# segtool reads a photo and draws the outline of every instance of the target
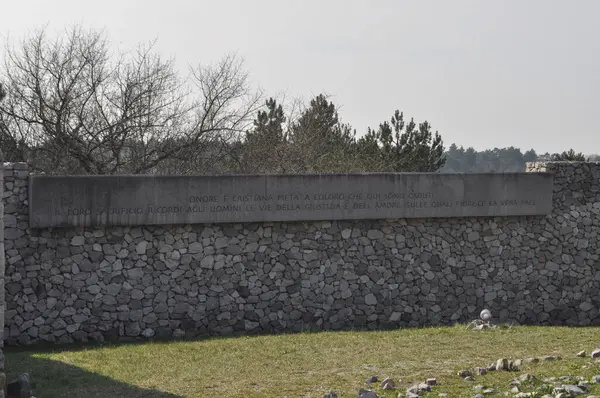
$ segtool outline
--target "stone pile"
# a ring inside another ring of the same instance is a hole
[[[433,378],[429,378],[424,382],[415,384],[407,388],[405,392],[398,392],[398,398],[417,398],[425,393],[432,392],[432,388],[438,385],[437,379]],[[389,391],[396,390],[396,382],[391,378],[386,378],[380,383],[380,388],[385,391]],[[370,389],[363,389],[361,388],[358,393],[357,398],[378,398],[379,396],[376,392]],[[330,391],[323,396],[323,398],[337,398],[338,396],[336,392]],[[367,384],[378,383],[378,378],[374,376],[367,380]]]
[[[524,373],[510,381],[507,391],[503,392],[480,384],[473,386],[474,398],[482,398],[488,396],[511,396],[517,398],[564,398],[584,396],[588,398],[600,398],[600,396],[588,395],[592,385],[600,383],[600,375],[587,378],[580,376],[566,376],[545,378],[541,380],[529,373]],[[550,355],[548,356],[512,360],[504,358],[499,359],[489,366],[458,371],[457,375],[467,381],[475,381],[475,376],[483,376],[492,371],[519,372],[523,365],[558,361],[562,360],[562,356]],[[419,398],[425,394],[433,392],[433,387],[440,385],[436,378],[429,378],[425,382],[417,383],[398,393],[397,398]],[[379,386],[382,391],[396,390],[397,386],[393,379],[388,377],[383,380]],[[379,398],[378,394],[371,389],[360,389],[357,398]],[[597,360],[584,366],[600,364],[600,349],[595,349],[589,357]],[[365,382],[369,385],[380,382],[378,376],[372,376]],[[329,391],[322,398],[338,398],[337,392]],[[581,351],[574,356],[583,357],[587,356],[586,351]],[[440,392],[437,396],[446,397],[448,393]]]

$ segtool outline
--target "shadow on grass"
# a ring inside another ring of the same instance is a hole
[[[9,381],[24,373],[30,373],[32,392],[35,396],[42,398],[78,398],[82,397],[91,398],[117,397],[138,398],[182,398],[182,396],[150,389],[141,388],[74,366],[58,361],[40,357],[31,350],[21,350],[13,348],[5,350],[7,373]],[[62,349],[58,350],[54,351],[68,351]],[[130,366],[136,366],[133,362]]]
[[[326,335],[350,333],[375,334],[385,332],[397,332],[412,333],[433,332],[472,331],[467,327],[469,323],[455,323],[451,325],[427,325],[419,327],[392,327],[368,328],[354,327],[335,330],[313,329],[307,328],[300,331],[270,332],[236,333],[228,335],[216,335],[194,336],[179,338],[148,338],[108,339],[102,342],[92,341],[63,344],[44,342],[38,342],[28,345],[5,345],[3,350],[10,358],[32,354],[48,354],[62,352],[70,352],[127,346],[146,345],[151,344],[156,346],[167,345],[175,343],[215,341],[224,340],[235,340],[241,338],[260,338],[278,336],[319,335]],[[558,329],[583,329],[592,328],[596,326],[560,325],[554,326],[516,323],[518,324],[494,324],[498,328],[487,329],[483,331],[502,330],[500,331],[521,330],[550,327]]]
[[[366,330],[358,328],[335,331],[309,330],[293,333],[259,333],[243,336],[211,336],[177,340],[153,340],[109,341],[102,343],[83,343],[63,345],[44,343],[27,346],[6,346],[4,350],[9,379],[13,379],[24,372],[30,373],[34,394],[40,398],[71,397],[97,398],[102,397],[117,397],[180,398],[184,396],[134,386],[81,368],[48,358],[52,353],[73,352],[123,346],[150,345],[149,350],[157,349],[157,366],[161,366],[160,355],[160,346],[182,342],[196,342],[245,338],[259,338],[263,336],[275,336],[307,334],[311,335],[320,334],[326,335],[353,332],[358,332],[368,334],[389,331],[389,329],[376,329]],[[466,324],[457,324],[452,326],[434,326],[415,328],[394,329],[409,334],[426,332],[436,334],[441,334],[459,332],[470,332],[466,330]],[[525,332],[533,330],[530,326],[521,325],[514,328],[497,330]],[[562,329],[575,327],[564,326],[556,328]],[[133,361],[129,366],[137,366]],[[161,388],[157,383],[156,387]]]

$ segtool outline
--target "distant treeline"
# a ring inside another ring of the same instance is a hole
[[[571,150],[561,153],[556,153],[552,154],[548,153],[539,154],[533,149],[523,152],[518,148],[513,147],[489,149],[482,151],[476,151],[473,147],[465,148],[452,144],[445,153],[446,164],[439,170],[442,172],[511,172],[524,171],[526,162],[549,160],[582,161],[586,160],[595,161],[600,160],[600,155],[596,155],[586,156]]]

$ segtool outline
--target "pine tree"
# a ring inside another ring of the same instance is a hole
[[[443,167],[446,161],[442,139],[438,132],[433,133],[430,124],[426,121],[417,125],[412,118],[408,124],[404,120],[404,114],[397,109],[389,122],[380,123],[378,130],[368,129],[367,134],[359,140],[359,146],[363,157],[369,165],[369,169],[373,171],[418,172],[434,172]],[[377,147],[377,154],[375,154],[375,147]]]
[[[554,161],[586,161],[586,159],[585,155],[581,152],[577,153],[572,149],[568,150],[561,153],[556,153],[551,156],[551,160]]]
[[[247,136],[247,141],[258,140],[268,143],[276,144],[285,140],[283,125],[286,120],[282,106],[277,104],[276,100],[270,97],[266,102],[266,110],[260,110],[257,114],[257,116],[253,123],[254,127],[253,131],[249,132]]]
[[[310,101],[310,105],[303,111],[298,119],[292,124],[289,138],[299,154],[301,162],[300,170],[306,172],[342,172],[354,170],[356,166],[352,153],[355,141],[355,132],[349,125],[341,123],[335,104],[321,94]]]
[[[273,98],[269,98],[265,103],[266,110],[261,110],[257,112],[257,116],[253,122],[253,129],[246,134],[246,138],[240,149],[242,154],[240,164],[243,172],[264,173],[280,173],[286,171],[284,155],[287,139],[284,129],[284,124],[286,120],[282,106]]]

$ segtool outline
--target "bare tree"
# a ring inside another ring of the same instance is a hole
[[[138,46],[134,51],[111,54],[104,32],[87,31],[75,26],[63,37],[51,39],[45,30],[40,30],[21,41],[19,47],[7,46],[4,67],[0,75],[6,84],[7,98],[0,105],[0,112],[6,127],[0,136],[0,144],[20,152],[16,154],[40,170],[52,173],[84,174],[159,173],[203,173],[202,166],[215,163],[207,160],[222,157],[232,140],[245,130],[260,102],[260,93],[251,91],[240,61],[234,56],[229,56],[216,65],[194,68],[190,77],[183,79],[179,76],[172,59],[166,60],[153,51],[154,43]]]

